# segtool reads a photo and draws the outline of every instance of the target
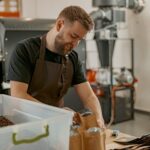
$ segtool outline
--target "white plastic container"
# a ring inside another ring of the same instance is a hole
[[[72,122],[73,113],[69,111],[54,107],[43,104],[37,103],[30,101],[17,98],[5,95],[0,95],[0,116],[3,116],[13,122],[16,125],[12,125],[0,128],[0,150],[69,150],[69,140],[70,126]]]

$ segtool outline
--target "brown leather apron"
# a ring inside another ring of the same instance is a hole
[[[46,40],[46,35],[42,37],[39,58],[36,62],[36,64],[34,72],[30,84],[29,82],[28,93],[38,100],[46,104],[55,106],[59,107],[63,107],[64,102],[63,101],[63,97],[64,95],[67,91],[70,86],[72,81],[73,71],[73,65],[71,61],[68,56],[62,56],[62,64],[57,63],[45,60],[45,56]]]

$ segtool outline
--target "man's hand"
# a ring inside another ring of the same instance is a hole
[[[104,123],[104,121],[101,117],[101,119],[97,119],[97,122],[98,126],[102,129],[106,129],[106,127]]]
[[[80,84],[79,84],[75,86],[75,89],[84,105],[84,107],[89,109],[90,110],[96,115],[96,119],[99,126],[99,127],[104,129],[106,128],[104,122],[102,114],[102,112],[101,108],[100,103],[97,97],[94,93],[89,83],[90,82],[85,82]]]

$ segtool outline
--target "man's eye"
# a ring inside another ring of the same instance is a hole
[[[72,35],[70,36],[74,39],[78,38],[76,36]]]

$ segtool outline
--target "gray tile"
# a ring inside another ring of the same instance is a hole
[[[144,114],[137,112],[135,114],[135,119],[133,120],[127,121],[113,125],[109,128],[114,129],[116,129],[122,132],[135,136],[139,137],[140,136],[145,134],[150,133],[150,115]]]

